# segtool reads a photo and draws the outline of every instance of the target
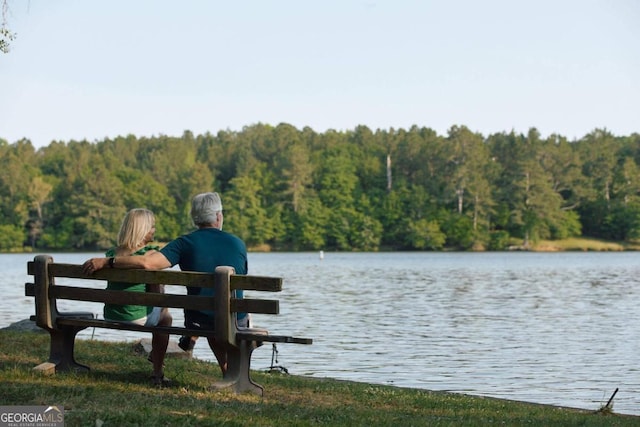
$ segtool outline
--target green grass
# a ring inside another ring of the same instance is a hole
[[[65,426],[72,426],[317,426],[576,426],[640,426],[640,418],[603,411],[588,411],[449,393],[400,388],[380,385],[255,372],[253,378],[265,387],[264,397],[248,394],[236,395],[226,391],[210,391],[208,386],[220,377],[217,366],[212,363],[190,359],[169,358],[166,363],[166,372],[176,384],[172,388],[156,389],[150,386],[149,377],[151,367],[145,356],[136,352],[132,343],[107,343],[96,341],[79,341],[76,346],[77,361],[90,365],[93,370],[88,374],[61,374],[46,376],[32,371],[33,367],[46,360],[48,352],[48,334],[2,330],[0,334],[0,405],[63,405],[65,409]]]
[[[543,240],[536,243],[533,247],[533,251],[614,251],[637,250],[637,247],[628,243],[622,242],[615,242],[575,237],[561,240]]]
[[[636,241],[610,241],[592,238],[576,237],[559,240],[542,240],[530,243],[530,250],[544,252],[569,251],[635,251],[640,250],[640,242]],[[510,241],[510,245],[514,247],[520,248],[522,244],[522,240],[513,238]]]

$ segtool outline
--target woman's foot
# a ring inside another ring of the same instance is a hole
[[[152,384],[156,387],[161,388],[168,387],[172,385],[172,381],[168,378],[163,375],[165,374],[163,374],[159,376],[153,375],[151,376]]]

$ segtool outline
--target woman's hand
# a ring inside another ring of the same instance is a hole
[[[109,258],[91,258],[84,263],[82,268],[85,275],[91,275],[95,272],[105,267],[108,263]]]

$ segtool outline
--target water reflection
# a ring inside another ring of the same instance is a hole
[[[585,408],[596,409],[604,404],[615,388],[620,388],[614,405],[615,412],[640,414],[640,386],[636,359],[640,351],[637,335],[640,324],[636,311],[640,298],[636,277],[639,272],[635,253],[499,254],[404,253],[384,254],[326,254],[321,261],[316,253],[295,254],[250,254],[250,273],[285,277],[280,316],[255,316],[256,323],[279,333],[315,338],[313,346],[279,345],[278,359],[291,373],[450,391]],[[10,297],[0,302],[4,324],[27,317],[33,310],[33,301],[24,297],[22,284],[27,280],[25,262],[33,256],[1,255],[0,266],[6,272],[2,291]],[[266,368],[271,364],[271,345],[256,350],[253,368]],[[82,262],[88,254],[55,255],[57,262]],[[214,360],[204,341],[196,344],[196,357]],[[120,332],[96,331],[100,339],[123,339]],[[182,322],[181,312],[173,311],[175,322]]]

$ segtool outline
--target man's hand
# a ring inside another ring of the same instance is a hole
[[[86,261],[83,265],[83,271],[85,275],[90,275],[99,270],[107,266],[109,258],[93,258]]]

